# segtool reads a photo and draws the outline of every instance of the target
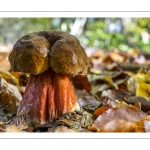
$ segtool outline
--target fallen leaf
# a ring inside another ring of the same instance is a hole
[[[5,132],[5,129],[1,127],[0,128],[0,132]]]
[[[97,129],[96,128],[92,126],[88,126],[88,130],[93,131],[97,131]]]
[[[61,127],[57,127],[54,132],[58,133],[59,132],[66,132],[68,133],[77,132],[72,129],[67,128],[69,127],[63,126],[59,126]],[[51,131],[50,128],[49,130]]]
[[[131,74],[129,79],[127,81],[127,87],[128,91],[132,94],[135,94],[136,92],[137,86],[140,78],[143,82],[145,82],[150,83],[150,73],[147,71],[140,71],[136,74]]]
[[[0,105],[4,107],[4,109],[12,113],[16,114],[17,111],[16,100],[15,96],[14,96],[10,94],[8,94],[4,92],[0,91]]]
[[[103,114],[99,116],[94,122],[92,126],[93,127],[97,128],[97,129],[99,132],[102,127],[104,125],[110,121],[115,120],[124,120],[130,122],[136,123],[137,121],[142,120],[145,116],[146,118],[147,114],[134,107],[128,107],[124,106],[119,108],[118,107],[114,108],[109,108],[106,112],[102,113]]]
[[[17,78],[10,73],[10,72],[5,70],[5,71],[0,69],[0,77],[4,78],[7,82],[13,84],[18,85],[19,83],[18,78]]]
[[[101,107],[95,110],[94,115],[97,117],[103,113],[103,112],[107,111],[110,107],[106,106],[102,106],[104,107]]]
[[[141,106],[141,110],[145,112],[149,111],[150,109],[150,98],[148,97],[137,96],[133,96],[128,98],[127,97],[126,102],[129,104],[135,104],[136,102],[140,102]]]
[[[81,90],[74,88],[74,91],[77,99],[78,101],[81,97],[82,98],[86,96],[90,96],[90,94],[85,90]]]
[[[81,108],[82,107],[86,109],[86,110],[93,111],[93,112],[100,106],[101,102],[98,100],[97,100],[90,96],[86,96],[84,97],[79,99],[78,102]]]
[[[16,102],[20,103],[21,99],[22,101],[22,96],[17,87],[17,86],[14,85],[9,83],[4,79],[1,77],[0,78],[0,91],[3,92],[4,92],[11,95],[15,96],[16,100]]]
[[[150,132],[150,115],[147,116],[143,119],[139,121],[136,123],[138,127],[139,126],[144,132]]]
[[[137,76],[133,75],[127,80],[127,88],[128,90],[131,94],[135,94],[136,93],[137,81],[136,77]]]
[[[9,53],[5,52],[1,52],[1,49],[0,52],[0,66],[1,70],[3,70],[8,71],[10,68],[10,63],[8,61],[8,57]]]
[[[134,105],[134,106],[140,110],[141,110],[141,103],[137,101]]]
[[[33,127],[29,127],[25,129],[24,130],[24,131],[29,132],[34,132],[34,128]]]
[[[17,110],[17,106],[19,105],[21,100],[22,100],[22,96],[18,89],[15,85],[9,83],[4,79],[1,77],[0,78],[0,105],[3,107],[5,107],[3,108],[11,113],[16,114]]]
[[[15,124],[10,124],[12,125],[8,125],[5,130],[5,132],[18,132],[16,133],[21,132],[22,132],[22,133],[26,131],[20,130],[19,130]]]
[[[125,97],[126,99],[132,96],[129,92],[125,91],[126,90],[118,89],[119,90],[114,89],[110,90],[111,89],[107,90],[106,90],[102,92],[101,97],[102,98],[108,97],[109,98],[115,100],[122,101]]]
[[[101,132],[137,132],[139,131],[137,125],[134,123],[123,120],[113,120],[109,122],[102,126],[100,130],[98,131]]]
[[[111,52],[110,54],[110,58],[115,62],[119,63],[123,63],[124,59],[124,57],[115,52]]]
[[[107,103],[109,106],[109,107],[113,108],[118,107],[129,106],[126,102],[122,101],[114,100],[113,101],[109,99],[108,98]]]
[[[110,76],[108,76],[104,78],[104,82],[105,80],[108,84],[109,82],[109,86],[110,85],[116,89],[118,89],[118,88],[117,84],[115,84]]]
[[[72,81],[75,88],[82,90],[84,89],[88,91],[89,93],[91,90],[91,85],[88,80],[87,76],[83,76],[80,75],[72,77]]]
[[[145,120],[143,121],[144,123],[145,132],[150,132],[150,121]]]
[[[150,84],[145,83],[141,78],[138,78],[138,82],[136,90],[136,96],[150,97]]]
[[[4,106],[3,108],[0,104],[0,122],[6,122],[8,119],[4,112]]]

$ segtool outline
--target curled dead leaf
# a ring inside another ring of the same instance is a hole
[[[103,126],[104,125],[110,121],[115,120],[124,120],[126,121],[135,123],[140,120],[147,116],[147,114],[134,107],[128,107],[124,106],[122,107],[110,108],[96,119],[93,124],[92,126],[96,128],[97,128],[98,131],[100,131]]]
[[[88,126],[88,130],[93,131],[97,131],[97,129],[96,128],[92,126]]]
[[[150,109],[150,98],[148,97],[137,96],[133,96],[131,97],[126,99],[126,102],[129,104],[134,104],[138,102],[140,102],[141,106],[141,110],[145,112],[149,111]]]
[[[7,132],[24,132],[26,131],[20,130],[19,130],[15,124],[10,124],[12,125],[8,125],[5,130]]]
[[[77,132],[72,129],[67,128],[69,127],[63,126],[58,126],[55,130],[54,132],[58,133],[56,132],[60,133],[58,132],[65,132],[70,133],[75,132]],[[51,132],[51,129],[49,129],[49,132]]]
[[[136,123],[138,127],[139,126],[142,130],[143,129],[144,132],[150,132],[150,115],[147,116],[143,119],[139,121]]]
[[[4,107],[4,109],[10,112],[15,114],[17,110],[17,106],[19,105],[21,100],[22,100],[22,96],[18,89],[15,85],[9,83],[4,79],[1,77],[0,78],[0,105]]]
[[[134,107],[135,107],[141,110],[141,103],[137,101],[136,103],[135,101]]]
[[[114,89],[110,90],[111,89],[107,90],[106,90],[102,92],[101,97],[102,98],[108,97],[109,98],[113,100],[123,101],[121,100],[126,99],[127,99],[132,96],[131,95],[131,94],[125,90],[117,89],[119,90]]]
[[[6,111],[7,109],[8,111],[14,113],[15,115],[17,111],[16,100],[16,99],[13,95],[5,93],[6,92],[1,92],[0,90],[0,105],[2,105]]]
[[[128,122],[124,120],[113,120],[109,122],[102,126],[102,127],[99,132],[138,132],[138,128],[136,124],[131,122]]]
[[[114,61],[119,63],[123,63],[124,59],[124,57],[119,54],[115,52],[111,52],[110,54],[110,58]]]
[[[72,81],[75,88],[82,90],[84,89],[89,92],[91,91],[91,85],[88,80],[87,76],[83,76],[80,75],[72,77]]]
[[[110,107],[106,106],[102,106],[104,107],[101,107],[95,110],[94,115],[97,117],[103,113],[103,112],[107,111]]]
[[[2,91],[8,94],[10,94],[14,96],[15,96],[17,102],[20,103],[21,99],[22,101],[22,96],[18,89],[18,87],[14,85],[7,82],[4,78],[0,77],[0,91]]]
[[[97,100],[90,96],[85,96],[81,98],[78,100],[78,102],[80,106],[81,107],[85,108],[85,109],[90,111],[94,111],[100,106],[101,102]]]
[[[2,70],[0,68],[0,77],[4,78],[7,82],[13,84],[18,85],[18,79],[9,72],[10,71]]]

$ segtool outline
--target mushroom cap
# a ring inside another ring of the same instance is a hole
[[[39,32],[30,33],[26,35],[25,35],[18,40],[15,44],[12,51],[9,56],[10,67],[12,71],[24,72],[26,73],[37,74],[41,73],[45,71],[50,67],[57,73],[60,73],[66,75],[70,75],[74,76],[78,74],[83,75],[87,74],[88,64],[87,56],[82,46],[81,46],[79,41],[73,36],[67,33],[59,31],[41,31]]]
[[[9,59],[11,71],[15,71],[28,73],[37,74],[46,70],[48,70],[49,66],[49,60],[48,55],[49,53],[50,43],[43,37],[38,36],[34,34],[27,34],[18,40],[13,47],[13,49],[8,58]]]

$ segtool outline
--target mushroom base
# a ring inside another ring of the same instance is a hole
[[[61,116],[62,114],[70,112],[75,110],[79,110],[80,108],[76,99],[76,97],[71,83],[68,77],[69,76],[62,75],[55,72],[50,68],[50,69],[38,75],[35,75],[31,74],[29,78],[23,98],[18,109],[17,116],[24,115],[28,117],[31,122],[36,123],[41,125],[47,123],[48,123]]]

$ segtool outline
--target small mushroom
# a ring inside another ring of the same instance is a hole
[[[11,70],[19,72],[30,73],[30,75],[23,98],[21,102],[17,112],[17,116],[24,115],[28,116],[30,120],[34,123],[41,125],[50,122],[64,114],[72,111],[80,109],[74,91],[73,87],[69,79],[69,76],[82,75],[86,75],[88,67],[87,56],[83,48],[78,40],[73,36],[67,33],[59,31],[41,31],[27,34],[20,38],[15,44],[12,51],[9,56],[9,59]]]

